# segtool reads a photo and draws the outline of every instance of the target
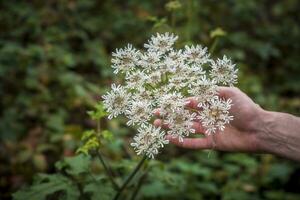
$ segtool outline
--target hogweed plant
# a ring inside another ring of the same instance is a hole
[[[208,52],[207,48],[200,45],[193,46],[186,46],[182,49],[175,49],[174,44],[179,37],[171,33],[157,34],[150,38],[144,46],[144,50],[139,50],[128,44],[125,48],[116,50],[112,55],[112,66],[114,73],[124,77],[122,85],[112,84],[110,91],[103,95],[103,101],[96,104],[93,111],[87,112],[91,119],[95,121],[97,125],[95,130],[89,130],[84,132],[81,139],[83,144],[77,151],[79,155],[73,158],[69,158],[57,163],[56,168],[63,173],[53,176],[41,176],[31,188],[22,190],[14,194],[14,199],[46,199],[48,195],[63,191],[70,199],[80,196],[92,196],[94,200],[99,192],[99,183],[103,189],[101,193],[101,198],[109,199],[114,194],[113,200],[120,199],[123,192],[139,172],[143,170],[132,193],[131,199],[135,199],[140,188],[149,170],[143,163],[149,158],[154,159],[169,142],[166,136],[175,137],[181,141],[195,132],[192,125],[195,120],[200,121],[205,129],[204,135],[221,134],[225,127],[233,118],[229,112],[232,105],[231,99],[223,99],[218,96],[218,85],[233,86],[237,81],[237,70],[229,58],[224,56],[220,59],[213,59]],[[101,128],[100,120],[107,116],[111,119],[123,114],[127,119],[127,125],[137,129],[137,133],[133,138],[131,144],[137,154],[143,157],[121,185],[109,162],[102,156],[101,148],[107,143],[112,141],[113,134],[109,131]],[[88,162],[91,157],[98,158],[103,167],[111,186],[106,188],[102,181],[88,172]],[[154,115],[158,109],[163,123],[167,124],[168,130],[153,125]],[[198,103],[198,109],[186,109],[187,98],[192,96]],[[87,173],[90,175],[83,178],[81,173]],[[215,48],[217,42],[214,42],[210,50]],[[220,35],[220,30],[214,34]]]
[[[237,70],[231,60],[224,55],[221,59],[213,59],[208,52],[208,49],[199,45],[186,46],[182,49],[175,49],[174,44],[179,37],[168,32],[166,33],[153,35],[144,46],[144,50],[139,50],[128,44],[125,48],[116,50],[112,55],[112,66],[115,74],[122,74],[126,77],[123,85],[112,84],[111,89],[107,94],[103,96],[105,108],[109,114],[108,118],[111,119],[122,114],[128,119],[127,125],[137,128],[137,133],[133,138],[131,145],[135,150],[138,155],[144,155],[153,159],[168,142],[166,135],[178,138],[181,142],[185,136],[186,137],[196,132],[192,127],[194,120],[200,120],[205,130],[205,134],[208,135],[223,131],[225,127],[234,118],[229,113],[232,103],[231,99],[226,100],[219,97],[217,89],[219,85],[233,86],[237,81]],[[154,111],[158,109],[165,124],[168,124],[168,130],[164,130],[159,127],[153,126]],[[193,96],[199,104],[197,110],[192,110],[186,109],[187,97]]]
[[[195,132],[192,125],[195,120],[200,121],[205,129],[205,135],[216,134],[221,134],[225,127],[233,118],[229,112],[232,105],[232,100],[218,97],[218,86],[233,86],[237,81],[237,70],[231,60],[225,55],[221,58],[213,59],[209,53],[207,48],[200,45],[196,45],[186,46],[182,49],[177,49],[173,46],[179,37],[169,32],[162,34],[158,33],[152,36],[144,46],[144,50],[139,50],[129,44],[122,49],[117,49],[112,55],[112,66],[115,74],[122,76],[124,80],[122,85],[112,84],[110,91],[103,95],[103,103],[108,113],[108,119],[114,118],[120,115],[124,115],[127,119],[127,125],[137,129],[137,133],[133,138],[131,145],[138,155],[144,155],[144,157],[118,190],[114,199],[118,199],[122,192],[142,166],[146,158],[154,159],[164,146],[168,144],[167,135],[178,138],[180,142],[186,137]],[[164,123],[168,125],[168,130],[153,126],[154,114],[159,110],[160,115]],[[198,109],[187,109],[186,104],[188,103],[187,98],[192,96],[198,103]]]

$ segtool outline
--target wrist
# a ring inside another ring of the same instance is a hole
[[[275,138],[271,135],[275,125],[274,126],[276,119],[276,114],[273,112],[268,111],[264,110],[261,110],[258,120],[259,120],[259,123],[257,127],[257,131],[256,133],[258,144],[258,151],[265,153],[275,153],[273,148],[275,143],[277,143]]]
[[[292,115],[284,113],[276,112],[272,112],[263,110],[261,113],[260,120],[261,121],[257,135],[259,151],[265,153],[269,153],[288,158],[296,160],[300,159],[296,156],[295,158],[295,152],[299,152],[299,146],[297,141],[299,141],[299,137],[297,131],[295,127],[295,123],[299,123],[299,119],[298,119]]]

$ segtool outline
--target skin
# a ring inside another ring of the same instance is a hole
[[[276,112],[270,112],[263,109],[252,101],[248,96],[237,88],[233,87],[220,87],[218,92],[220,97],[232,99],[233,104],[230,110],[230,114],[234,116],[234,120],[226,126],[225,130],[202,138],[185,138],[181,143],[177,138],[169,137],[167,136],[170,142],[180,147],[194,149],[211,149],[223,151],[234,152],[270,153],[293,160],[300,161],[300,118],[294,116],[289,114]],[[203,134],[205,130],[200,121],[195,121],[193,127],[197,134]],[[198,109],[198,104],[192,97],[187,100],[187,109]],[[154,122],[154,126],[161,126],[167,129],[168,125],[163,123],[163,122],[159,117],[159,110],[156,110],[155,114],[158,118]]]

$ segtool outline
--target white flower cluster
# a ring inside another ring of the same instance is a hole
[[[115,73],[121,73],[126,77],[123,86],[113,84],[110,92],[103,96],[105,106],[109,114],[109,120],[123,113],[128,119],[127,125],[138,127],[138,134],[134,136],[132,145],[138,154],[145,154],[152,159],[168,141],[165,137],[166,134],[182,139],[195,131],[192,127],[195,120],[200,121],[205,129],[205,134],[212,134],[218,131],[223,131],[225,127],[233,118],[229,113],[231,106],[231,99],[226,100],[218,97],[217,90],[217,85],[224,85],[231,86],[237,82],[237,70],[231,60],[225,56],[221,59],[213,60],[207,50],[207,48],[200,45],[193,46],[186,46],[182,49],[177,50],[173,46],[179,36],[168,33],[160,34],[158,33],[150,38],[143,51],[135,49],[130,43],[124,49],[118,49],[112,55],[112,67]],[[164,123],[168,124],[168,129],[164,131],[152,125],[154,116],[153,110],[158,109]],[[198,109],[186,109],[186,97],[193,96],[199,102]]]

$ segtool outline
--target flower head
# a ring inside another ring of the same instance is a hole
[[[161,96],[158,100],[158,103],[160,111],[160,115],[163,116],[163,117],[175,112],[179,109],[183,109],[185,104],[182,94],[181,94],[177,92],[172,92],[174,93],[169,93]]]
[[[154,127],[153,125],[149,124],[148,125],[142,124],[140,128],[138,130],[138,134],[134,136],[133,141],[131,144],[135,150],[138,155],[142,154],[146,154],[149,158],[154,158],[155,155],[159,153],[159,149],[160,149],[165,146],[164,145],[169,143],[169,142],[165,137],[165,132],[163,131],[159,128]]]
[[[139,62],[139,65],[143,68],[148,71],[155,69],[158,69],[161,64],[160,59],[161,61],[161,54],[157,52],[153,51],[149,51],[151,52],[146,52],[142,54],[141,55]]]
[[[210,56],[207,51],[207,48],[200,45],[193,46],[193,45],[191,46],[185,46],[184,55],[185,59],[186,57],[186,62],[193,65],[200,66],[205,63],[209,62],[210,60],[209,58]]]
[[[233,64],[232,63],[230,59],[229,59],[224,55],[222,59],[218,59],[215,63],[215,61],[212,61],[210,75],[217,83],[224,83],[222,84],[227,85],[231,86],[237,83],[237,75],[238,69],[235,69],[235,65]]]
[[[129,108],[125,112],[126,115],[129,120],[127,123],[129,126],[137,124],[143,124],[147,123],[150,119],[152,115],[152,111],[153,109],[151,105],[151,103],[146,100],[142,100],[144,101],[134,101],[131,103]]]
[[[225,129],[225,125],[229,123],[234,118],[229,113],[232,103],[231,99],[225,100],[217,97],[211,99],[206,103],[201,105],[202,109],[203,109],[199,114],[199,118],[202,122],[202,124],[206,129],[206,133],[209,134],[215,133],[217,129],[218,130],[222,131]]]
[[[136,70],[138,71],[133,71],[126,74],[125,78],[126,82],[126,88],[131,89],[137,89],[143,86],[144,82],[148,79],[148,76],[142,71]]]
[[[164,34],[159,34],[158,32],[156,36],[152,36],[150,40],[147,42],[149,43],[144,45],[144,46],[148,51],[153,52],[157,52],[162,54],[166,52],[171,50],[173,45],[178,38],[179,37],[171,33],[171,34],[167,32]]]
[[[183,138],[187,136],[189,136],[190,133],[195,133],[195,130],[191,127],[193,127],[193,123],[196,118],[196,113],[193,113],[185,109],[176,109],[176,110],[168,115],[166,121],[169,126],[170,130],[167,133],[170,135],[179,139],[179,141],[183,141]]]
[[[198,102],[200,107],[203,103],[204,103],[208,101],[217,95],[217,87],[215,84],[214,80],[207,79],[205,75],[202,75],[199,79],[191,83],[190,87],[188,90],[189,94],[195,97],[195,98]]]
[[[119,115],[125,112],[126,108],[130,105],[130,100],[129,102],[130,97],[128,93],[123,86],[112,84],[112,90],[105,95],[103,95],[104,103],[104,105],[108,113],[109,112],[110,113],[108,117],[110,119]]]
[[[117,116],[123,114],[128,118],[127,125],[132,126],[137,128],[138,132],[133,138],[132,145],[138,155],[144,154],[151,158],[158,154],[161,148],[169,142],[165,138],[165,134],[177,137],[181,141],[186,137],[195,132],[193,128],[194,121],[196,120],[202,123],[206,130],[205,134],[212,134],[218,132],[223,131],[225,127],[234,118],[229,113],[232,103],[230,99],[225,100],[218,97],[217,89],[219,84],[232,85],[237,82],[237,70],[231,60],[225,56],[221,59],[213,60],[208,52],[206,47],[199,45],[186,46],[182,49],[176,49],[172,47],[179,37],[171,33],[157,34],[152,36],[144,46],[145,50],[138,50],[129,44],[125,48],[116,50],[112,55],[112,67],[115,73],[121,72],[125,78],[124,86],[113,84],[110,92],[103,96],[105,108],[109,114],[109,119]],[[151,125],[153,121],[153,113],[156,108],[159,110],[163,123],[167,123],[169,129],[165,131]],[[199,110],[186,108],[186,98],[192,96],[198,101]]]
[[[139,55],[140,57],[139,51],[134,48],[133,47],[131,44],[129,44],[123,49],[116,49],[116,52],[112,53],[113,59],[112,57],[111,63],[112,61],[112,68],[115,68],[114,73],[123,72],[127,72],[135,68],[138,63]]]
[[[184,53],[183,55],[182,50],[171,50],[168,54],[164,56],[164,63],[168,68],[171,72],[175,70],[174,69],[183,64],[184,64]]]

